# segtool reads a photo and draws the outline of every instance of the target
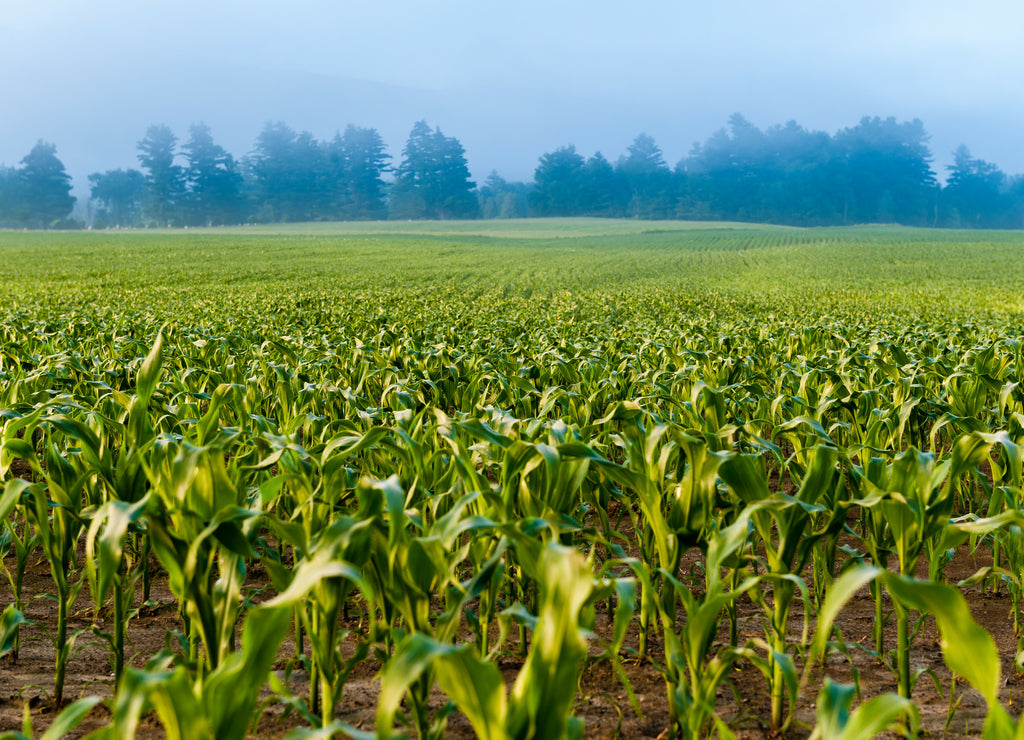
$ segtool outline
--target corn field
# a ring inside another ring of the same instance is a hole
[[[551,221],[511,234],[508,224],[355,229],[248,233],[0,234],[0,513],[3,574],[0,660],[6,737],[329,738],[864,737],[939,734],[1024,739],[1016,705],[1024,656],[1024,364],[1021,236],[885,228],[809,230],[605,222]],[[28,654],[52,666],[44,683],[13,685]],[[102,679],[67,687],[87,658],[102,663]],[[166,624],[153,650],[138,647],[155,614]],[[356,712],[351,699],[354,685],[373,696],[370,711]]]

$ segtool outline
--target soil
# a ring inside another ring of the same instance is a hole
[[[54,628],[57,602],[45,595],[53,589],[48,564],[36,556],[26,574],[25,592],[30,599],[24,613],[37,626],[24,628],[20,655],[16,663],[9,655],[0,661],[0,730],[20,730],[26,702],[30,708],[37,733],[52,721],[54,650],[40,627]],[[592,662],[583,673],[575,713],[585,720],[587,738],[667,738],[668,716],[664,680],[652,663],[627,656],[624,667],[643,714],[639,717],[632,709],[624,687],[607,661]],[[912,647],[912,668],[934,671],[943,695],[927,674],[923,674],[913,690],[925,730],[931,737],[979,737],[986,710],[981,696],[961,682],[956,685],[956,712],[948,719],[950,674],[943,664],[934,623],[929,617]],[[87,695],[111,696],[112,671],[108,650],[89,630],[94,615],[87,593],[82,593],[72,611],[71,630],[86,630],[78,636],[66,679],[65,703]],[[1009,597],[1003,593],[982,593],[978,586],[963,589],[976,620],[992,634],[1003,657],[1002,702],[1014,713],[1024,700],[1024,681],[1013,663],[1017,645]],[[719,691],[718,712],[741,738],[769,738],[770,704],[765,680],[754,666],[742,663],[731,675],[731,685]],[[166,635],[181,627],[164,580],[156,579],[151,596],[157,605],[144,607],[129,626],[131,664],[138,666],[165,646]],[[373,729],[379,665],[369,660],[357,668],[346,686],[337,717],[363,730]],[[846,657],[833,654],[800,693],[794,724],[782,737],[807,738],[814,723],[814,707],[820,680],[827,674],[835,680],[850,682],[853,674]],[[848,645],[870,647],[875,606],[865,589],[847,604],[837,622]],[[864,699],[897,689],[893,672],[866,651],[854,649],[851,654]],[[268,704],[254,737],[278,738],[303,721],[293,714],[287,715],[280,704]],[[747,601],[740,609],[741,640],[762,635],[758,609]],[[950,581],[965,578],[987,563],[980,559],[960,555],[946,569]],[[104,726],[110,715],[102,703],[77,730],[75,737]],[[463,715],[450,716],[446,738],[473,738],[472,729]],[[509,655],[498,663],[510,685],[522,663]],[[163,737],[156,718],[147,717],[138,737]],[[305,691],[304,674],[297,670],[291,674],[291,689],[300,695]],[[599,613],[595,632],[608,635],[611,626],[602,608]],[[799,635],[803,610],[796,606],[792,634]],[[657,661],[663,657],[661,642],[652,639],[651,654]],[[5,580],[0,591],[0,603],[10,603],[11,594]],[[895,644],[893,619],[887,626],[887,645]],[[294,647],[286,643],[282,648],[281,668]],[[637,648],[636,630],[627,638],[628,647]],[[254,579],[249,585],[257,589],[264,584]],[[436,692],[437,708],[445,699]]]

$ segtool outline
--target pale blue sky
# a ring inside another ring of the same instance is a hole
[[[737,0],[708,3],[637,0],[631,2],[532,0],[502,4],[465,0],[300,0],[267,2],[260,0],[0,0],[0,163],[16,164],[39,138],[50,141],[80,183],[90,171],[136,165],[134,146],[150,123],[167,123],[184,139],[189,122],[208,122],[216,139],[236,155],[246,154],[266,120],[280,120],[325,139],[349,123],[378,128],[396,161],[411,125],[421,117],[464,142],[474,175],[481,180],[493,167],[509,179],[530,179],[539,154],[570,142],[587,155],[599,149],[613,161],[641,130],[654,136],[672,165],[737,111],[761,127],[794,119],[806,127],[834,132],[867,114],[924,120],[940,170],[960,142],[1012,173],[1024,173],[1024,3],[992,0],[835,3]]]

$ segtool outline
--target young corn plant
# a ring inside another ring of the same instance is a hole
[[[675,588],[660,588],[661,571],[676,577],[684,553],[691,548],[706,546],[706,537],[718,524],[717,472],[727,454],[711,450],[704,439],[680,431],[665,424],[655,423],[650,430],[643,426],[643,417],[633,408],[622,404],[606,416],[623,420],[623,430],[617,441],[624,451],[625,461],[621,466],[589,452],[602,473],[619,485],[636,493],[641,516],[631,513],[639,539],[640,556],[651,575],[651,583],[642,590],[641,601],[639,651],[643,657],[647,654],[649,629],[659,609],[669,615],[675,615],[677,596]]]
[[[16,659],[16,655],[13,655],[17,649],[21,625],[31,624],[13,604],[7,606],[0,615],[0,659],[10,654]]]
[[[141,574],[133,566],[125,552],[124,545],[130,527],[137,524],[144,514],[149,503],[148,495],[132,505],[113,499],[102,505],[92,514],[85,542],[85,573],[94,605],[94,624],[99,626],[101,610],[112,590],[114,631],[112,635],[101,633],[110,643],[113,656],[115,687],[120,680],[124,667],[126,626],[133,613],[137,581]]]
[[[719,475],[735,496],[754,509],[751,514],[755,537],[754,544],[755,552],[763,552],[763,583],[772,585],[771,600],[767,599],[759,587],[752,590],[751,596],[764,612],[766,621],[767,659],[764,669],[771,691],[771,721],[773,729],[784,730],[792,719],[795,698],[796,674],[788,638],[790,612],[798,591],[803,596],[805,611],[805,633],[808,608],[806,588],[801,576],[803,569],[811,562],[814,547],[829,533],[831,526],[827,520],[817,529],[811,529],[812,515],[822,512],[823,508],[819,503],[837,484],[837,450],[823,443],[804,450],[805,471],[798,491],[793,495],[771,494],[761,458],[757,455],[737,454],[726,459],[719,469]],[[790,695],[789,710],[785,711],[786,690]]]
[[[163,438],[155,444],[145,465],[153,492],[145,511],[154,553],[167,572],[169,588],[178,600],[188,639],[190,661],[200,663],[199,646],[205,647],[202,662],[207,670],[215,669],[234,649],[236,624],[242,605],[242,585],[245,579],[245,559],[252,555],[259,511],[243,506],[225,466],[225,451],[218,446],[200,448]]]
[[[712,644],[717,636],[723,610],[760,583],[761,577],[744,578],[734,589],[729,587],[733,579],[722,577],[728,572],[741,568],[739,556],[748,546],[748,530],[756,505],[743,511],[734,523],[709,535],[702,589],[694,589],[667,572],[660,573],[664,584],[674,590],[685,613],[684,625],[680,631],[676,625],[675,611],[669,612],[661,600],[659,612],[665,646],[665,662],[662,672],[665,678],[668,697],[670,729],[674,734],[690,740],[707,736],[718,722],[716,707],[718,689],[726,682],[736,661],[751,653],[732,644],[712,654]],[[638,563],[637,568],[645,585],[649,585],[650,577]]]
[[[94,696],[90,696],[78,700],[70,704],[60,711],[46,730],[37,736],[34,732],[31,714],[27,704],[21,731],[10,731],[0,732],[0,740],[60,740],[70,735],[87,717],[96,705],[101,704],[102,698]],[[103,736],[104,730],[97,733],[90,733],[89,737]]]
[[[47,491],[38,482],[24,488],[26,521],[31,525],[49,564],[57,602],[57,622],[53,631],[44,629],[55,650],[54,703],[58,707],[62,704],[65,677],[74,644],[81,631],[68,634],[69,614],[84,583],[83,579],[76,576],[76,553],[78,541],[85,524],[82,508],[82,492],[83,478],[74,475],[62,461],[51,442],[48,446],[47,468],[44,474],[34,454],[31,459],[32,466],[47,482]]]
[[[344,561],[332,559],[326,548],[315,557],[297,566],[290,583],[277,597],[248,611],[242,626],[241,649],[228,655],[214,668],[204,675],[197,676],[183,664],[175,666],[171,655],[159,655],[144,669],[129,668],[113,702],[111,726],[95,735],[99,740],[136,737],[142,714],[149,708],[155,709],[168,740],[193,740],[201,738],[240,740],[251,735],[259,718],[258,704],[260,692],[267,683],[282,642],[289,631],[294,608],[319,582],[341,577],[359,585],[363,580],[357,569]]]
[[[587,656],[587,643],[581,623],[581,615],[595,587],[594,577],[583,558],[572,549],[551,542],[543,547],[538,560],[539,597],[533,638],[527,658],[508,695],[499,668],[492,662],[482,659],[471,645],[458,646],[419,634],[410,634],[396,649],[395,656],[383,670],[377,716],[377,738],[391,738],[401,700],[414,682],[429,671],[435,674],[440,687],[469,719],[478,737],[488,740],[538,740],[542,738],[583,738],[583,720],[571,716],[580,668]]]
[[[351,671],[366,658],[371,643],[376,639],[373,633],[376,598],[370,582],[348,572],[330,577],[322,577],[309,589],[305,598],[292,602],[309,643],[310,706],[319,710],[321,726],[327,727],[333,722],[335,709]],[[298,569],[325,569],[330,563],[344,562],[352,569],[361,568],[369,557],[370,520],[342,517],[307,541],[302,528],[271,520],[270,525],[282,540],[293,546],[300,555]],[[338,645],[351,633],[340,628],[345,605],[354,591],[362,596],[369,623],[368,632],[359,642],[354,655],[346,660],[342,655]],[[283,591],[293,575],[283,565],[267,560],[266,564],[276,587]]]
[[[938,582],[944,549],[943,539],[953,506],[953,483],[986,456],[991,445],[978,435],[965,435],[957,440],[948,459],[941,463],[936,462],[934,455],[911,448],[894,459],[884,475],[885,489],[878,489],[869,480],[864,483],[869,494],[858,503],[864,507],[877,507],[887,526],[898,561],[900,574],[913,578],[920,558],[927,555],[930,580]],[[896,667],[900,696],[910,698],[913,687],[909,662],[910,644],[910,615],[900,602],[895,607],[897,626]]]
[[[0,566],[8,580],[14,600],[10,608],[21,614],[24,610],[23,588],[24,578],[30,555],[38,544],[38,535],[34,534],[24,517],[16,514],[18,510],[25,511],[22,501],[25,490],[31,485],[26,481],[19,479],[8,480],[0,500],[0,519],[3,523],[3,530],[0,534]],[[18,660],[20,644],[20,623],[15,623],[11,635],[10,653],[14,661]],[[4,561],[8,554],[14,552],[14,565],[13,572]],[[18,519],[22,520],[19,526]]]
[[[891,693],[881,694],[870,699],[851,711],[857,690],[853,685],[836,683],[830,677],[826,676],[818,696],[816,706],[816,723],[809,740],[859,740],[863,738],[876,737],[902,717],[908,715],[917,715],[918,709],[907,698]]]
[[[472,492],[460,498],[445,515],[425,526],[415,512],[406,510],[407,494],[395,476],[383,481],[363,480],[359,486],[359,516],[372,520],[373,528],[368,547],[368,560],[364,569],[378,599],[382,615],[388,630],[384,635],[386,643],[393,644],[409,633],[428,635],[442,643],[453,641],[466,605],[486,591],[492,580],[492,570],[498,563],[492,562],[464,585],[456,577],[470,549],[469,538],[462,536],[485,537],[495,523],[483,517],[465,516],[479,494]],[[432,670],[424,670],[411,685],[409,697],[414,721],[421,738],[433,737],[443,732],[443,716],[432,721],[429,709],[429,693],[433,683]],[[434,594],[444,597],[440,611],[435,613]]]

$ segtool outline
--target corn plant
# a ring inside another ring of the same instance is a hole
[[[428,634],[444,644],[453,640],[466,604],[486,590],[491,580],[490,571],[485,569],[468,583],[462,584],[456,578],[457,569],[468,555],[469,541],[456,545],[469,532],[481,538],[496,525],[486,518],[463,516],[478,495],[474,492],[463,496],[448,513],[426,526],[406,511],[407,492],[402,489],[396,477],[382,481],[364,480],[359,487],[360,515],[374,522],[365,571],[379,599],[382,614],[389,631],[384,637],[389,644],[410,633]],[[441,730],[431,727],[428,704],[428,696],[433,680],[432,670],[425,670],[412,685],[410,700],[417,729],[422,737],[434,736]],[[433,593],[442,593],[445,602],[438,613],[433,611],[432,598]]]
[[[623,420],[624,429],[617,442],[624,448],[625,460],[621,466],[593,455],[602,472],[614,481],[636,493],[642,517],[634,515],[634,527],[639,534],[640,557],[651,570],[652,583],[642,592],[639,653],[646,655],[649,628],[657,609],[655,593],[659,593],[658,581],[662,571],[671,575],[677,574],[683,553],[690,548],[703,544],[707,535],[716,525],[717,471],[724,458],[723,454],[712,451],[704,440],[684,433],[672,434],[669,425],[657,423],[649,430],[645,427],[637,408],[624,405],[614,408],[606,418]],[[676,592],[674,588],[660,588],[660,595],[664,602],[660,608],[668,615],[675,614]]]
[[[550,542],[543,549],[537,563],[540,592],[533,639],[527,658],[508,696],[500,673],[494,663],[482,659],[471,646],[457,646],[412,633],[397,648],[394,657],[383,672],[377,715],[378,738],[389,738],[401,700],[410,686],[432,666],[442,689],[468,717],[478,737],[494,740],[530,740],[536,738],[579,738],[583,736],[583,722],[571,715],[579,670],[586,656],[587,643],[580,625],[581,613],[594,588],[594,579],[587,564],[573,550]]]
[[[30,555],[38,543],[38,535],[34,534],[26,521],[19,528],[14,513],[21,503],[22,497],[29,485],[25,480],[16,479],[7,482],[0,500],[0,518],[3,522],[4,531],[0,536],[0,565],[9,582],[14,601],[10,608],[20,614],[24,611],[23,587],[25,573]],[[14,661],[18,659],[20,643],[20,632],[19,623],[15,621],[10,634],[10,653]],[[8,553],[13,551],[15,564],[13,572],[4,561]]]
[[[756,510],[756,504],[743,511],[733,524],[710,534],[702,588],[695,589],[666,571],[661,573],[664,583],[674,590],[685,613],[685,622],[681,631],[677,631],[675,612],[661,607],[659,613],[665,645],[665,662],[662,672],[666,681],[671,730],[685,738],[705,737],[716,722],[716,701],[718,689],[727,681],[733,665],[739,660],[750,655],[750,651],[731,644],[711,655],[712,643],[717,636],[722,613],[730,605],[760,583],[761,577],[747,577],[734,588],[729,588],[730,579],[724,578],[725,570],[736,570],[740,568],[739,554],[747,548],[750,519]],[[638,570],[649,585],[650,578],[640,565]]]
[[[877,736],[902,716],[917,713],[917,708],[905,697],[889,693],[879,695],[870,699],[851,711],[856,690],[853,685],[839,684],[826,676],[817,698],[815,726],[810,740],[854,740]]]
[[[62,704],[65,675],[75,642],[81,631],[68,633],[69,613],[84,583],[83,579],[76,578],[75,563],[76,546],[84,523],[81,517],[80,479],[68,490],[62,486],[48,472],[49,490],[56,500],[49,498],[38,483],[25,488],[25,517],[31,525],[50,566],[50,571],[56,592],[54,596],[57,600],[57,621],[54,631],[43,629],[55,650],[54,702],[57,707]],[[50,470],[56,467],[52,455],[47,462],[54,463]]]
[[[7,606],[0,616],[0,659],[10,653],[15,660],[21,626],[31,624],[13,604]]]
[[[236,623],[242,606],[241,589],[245,576],[245,558],[252,555],[258,511],[240,505],[240,498],[226,468],[224,451],[217,447],[197,447],[164,439],[155,444],[145,468],[154,492],[145,510],[153,551],[167,572],[169,586],[176,597],[185,623],[191,661],[199,661],[199,644],[205,648],[203,663],[210,669],[216,668],[234,648]]]
[[[354,568],[364,565],[369,555],[370,519],[357,520],[350,517],[342,517],[308,541],[304,540],[301,528],[288,527],[271,520],[271,526],[303,556],[296,567],[321,569],[333,562],[352,563],[347,574],[322,578],[309,588],[307,598],[293,602],[309,641],[311,656],[309,667],[311,690],[311,704],[319,708],[321,724],[326,727],[333,721],[335,708],[349,674],[367,656],[370,643],[375,639],[372,630],[360,641],[352,658],[344,660],[338,648],[339,644],[349,633],[339,629],[344,606],[352,591],[357,590],[364,597],[370,621],[374,618],[375,598],[371,585],[360,575],[357,579],[353,574]],[[292,575],[282,566],[266,560],[274,581],[283,589]]]
[[[771,721],[774,728],[784,728],[792,717],[795,670],[792,663],[788,638],[790,611],[798,591],[805,600],[805,625],[808,610],[806,587],[800,574],[812,558],[814,548],[833,528],[827,519],[814,529],[809,528],[814,514],[824,510],[819,503],[837,484],[836,463],[839,452],[833,447],[820,444],[806,450],[804,454],[807,464],[799,489],[793,496],[771,495],[758,457],[744,454],[731,456],[722,464],[719,473],[735,496],[752,508],[751,519],[756,537],[755,552],[763,551],[764,581],[772,587],[770,602],[758,587],[750,593],[765,613],[768,652],[766,672],[772,699]],[[783,712],[787,686],[790,694],[790,711]]]
[[[301,564],[295,569],[291,583],[278,596],[248,612],[242,627],[242,649],[227,656],[205,675],[196,676],[184,665],[175,666],[171,655],[158,656],[144,669],[129,668],[114,701],[112,724],[98,737],[123,738],[135,737],[142,713],[150,706],[156,710],[169,740],[215,737],[227,740],[240,740],[248,735],[258,717],[257,710],[260,691],[267,681],[282,642],[289,630],[293,609],[319,581],[343,577],[362,584],[362,579],[357,570],[347,563],[331,558],[325,550],[320,556]]]
[[[868,490],[874,489],[879,492],[860,502],[864,507],[878,507],[892,537],[892,547],[897,557],[901,575],[913,576],[920,558],[927,553],[930,580],[937,580],[943,552],[942,539],[953,505],[953,483],[985,454],[991,445],[980,438],[967,435],[957,441],[948,460],[936,465],[934,455],[911,448],[894,459],[886,472],[884,489],[875,489],[874,484],[867,482]],[[900,695],[909,698],[912,690],[909,662],[910,640],[910,617],[904,607],[896,604],[897,630],[896,663]]]
[[[113,614],[114,630],[113,635],[105,635],[110,641],[113,657],[115,686],[123,673],[126,624],[133,614],[136,583],[141,574],[125,559],[124,544],[130,527],[138,522],[145,512],[149,502],[148,495],[134,504],[111,500],[100,506],[91,516],[85,542],[85,573],[93,601],[96,625],[100,622],[100,611],[108,596],[113,591]]]
[[[99,697],[92,696],[77,700],[61,710],[46,730],[37,737],[33,731],[33,722],[27,706],[21,732],[11,731],[0,732],[0,740],[59,740],[66,737],[82,723],[94,708],[102,701]],[[95,738],[96,733],[90,735]]]

